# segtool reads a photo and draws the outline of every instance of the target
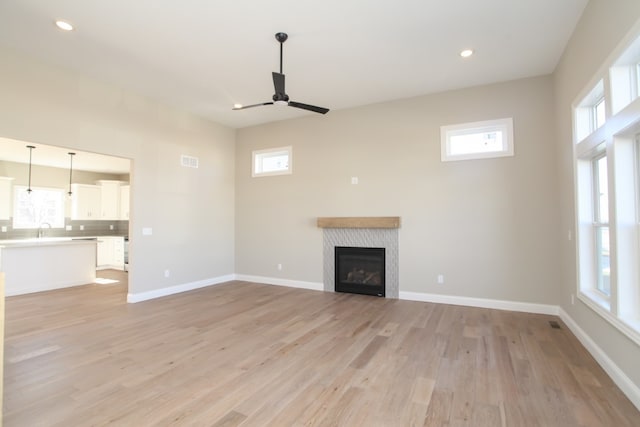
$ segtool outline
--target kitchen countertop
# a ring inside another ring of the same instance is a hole
[[[114,236],[110,235],[108,236],[88,236],[66,237],[30,238],[24,239],[4,240],[0,240],[0,247],[21,247],[40,246],[63,245],[85,243],[91,242],[103,237],[126,237],[124,236]]]

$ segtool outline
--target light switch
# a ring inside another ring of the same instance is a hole
[[[150,227],[145,227],[143,228],[142,229],[142,234],[146,236],[152,235],[152,228]]]
[[[72,225],[66,225],[65,230],[68,231],[72,231]]]
[[[351,177],[351,184],[358,184],[359,180],[358,177]]]
[[[2,232],[7,232],[7,228],[6,226],[2,226],[1,229]]]
[[[80,225],[79,228],[82,232],[84,229],[84,225]]]

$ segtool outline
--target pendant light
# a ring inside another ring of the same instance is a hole
[[[76,153],[74,152],[69,152],[68,154],[70,157],[69,179],[69,188],[68,195],[71,196],[72,194],[72,180],[73,160],[73,155],[74,157]]]
[[[31,187],[31,183],[32,163],[32,150],[36,148],[37,147],[30,145],[25,146],[28,148],[30,153],[29,156],[29,169],[28,186],[27,193],[31,195],[32,190]]]

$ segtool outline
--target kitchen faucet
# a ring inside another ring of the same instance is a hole
[[[44,237],[44,233],[43,226],[46,225],[50,229],[52,228],[50,224],[46,222],[42,222],[44,223],[41,223],[39,228],[38,229],[38,236],[36,237],[40,238]]]

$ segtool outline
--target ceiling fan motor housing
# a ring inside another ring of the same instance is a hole
[[[289,101],[289,97],[287,94],[277,93],[275,94],[274,94],[272,98],[274,102],[278,103],[279,102],[285,102],[285,103]]]

